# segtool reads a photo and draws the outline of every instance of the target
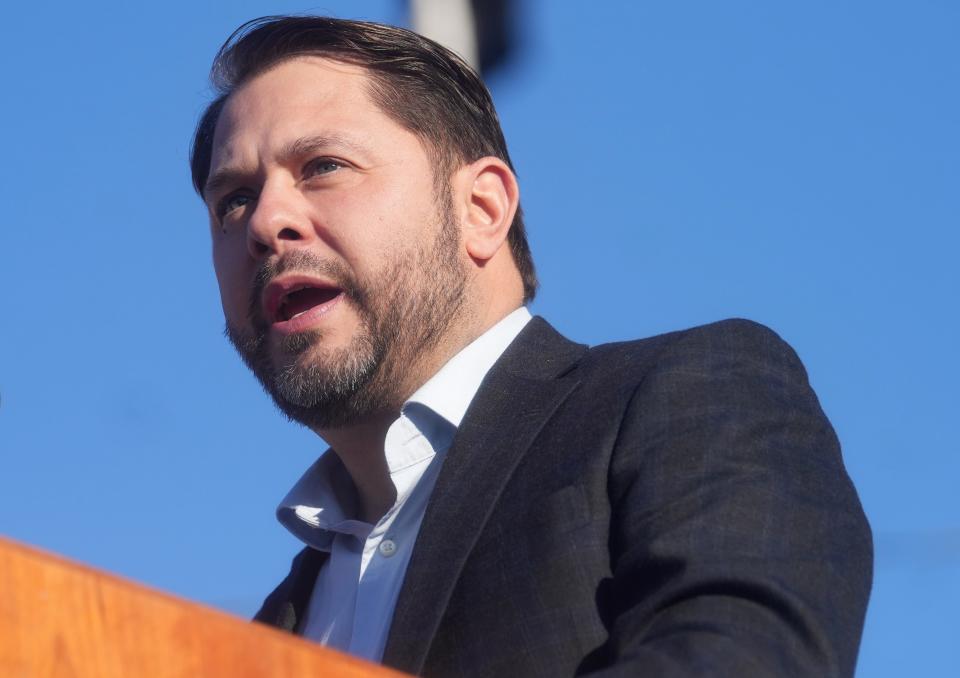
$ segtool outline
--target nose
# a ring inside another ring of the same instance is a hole
[[[260,259],[309,242],[313,230],[309,219],[306,214],[303,198],[295,188],[266,184],[257,198],[255,207],[247,223],[247,244],[250,255],[255,259]]]

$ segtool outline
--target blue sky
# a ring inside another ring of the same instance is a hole
[[[533,309],[571,337],[590,343],[640,337],[738,315],[770,325],[797,349],[843,444],[845,458],[875,532],[878,553],[873,591],[858,676],[946,675],[955,668],[956,611],[960,600],[960,445],[956,431],[960,382],[957,251],[960,244],[960,6],[952,2],[571,2],[521,1],[523,47],[512,67],[489,80],[517,168],[542,289]],[[221,336],[222,323],[202,205],[191,192],[186,159],[193,126],[209,95],[205,74],[215,50],[236,25],[255,16],[296,10],[403,23],[404,11],[397,2],[171,2],[152,5],[115,2],[24,4],[7,10],[0,49],[4,64],[4,141],[0,353],[0,533],[242,615],[250,615],[284,572],[298,544],[273,521],[273,506],[325,446],[278,415]]]

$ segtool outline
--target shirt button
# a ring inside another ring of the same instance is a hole
[[[389,539],[383,539],[379,545],[379,550],[382,556],[387,557],[393,556],[396,552],[397,548],[396,544],[393,540]]]

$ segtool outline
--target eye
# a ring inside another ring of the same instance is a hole
[[[252,200],[251,196],[244,194],[232,194],[225,197],[217,203],[216,213],[218,218],[222,219],[230,213],[245,206]]]
[[[304,166],[303,173],[304,177],[308,178],[312,176],[323,175],[329,174],[341,169],[346,165],[342,162],[328,157],[323,157],[312,160]]]

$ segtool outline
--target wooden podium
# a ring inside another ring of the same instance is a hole
[[[399,676],[404,675],[325,648],[280,631],[163,594],[55,556],[0,538],[0,676],[6,678],[169,678],[324,677]]]

